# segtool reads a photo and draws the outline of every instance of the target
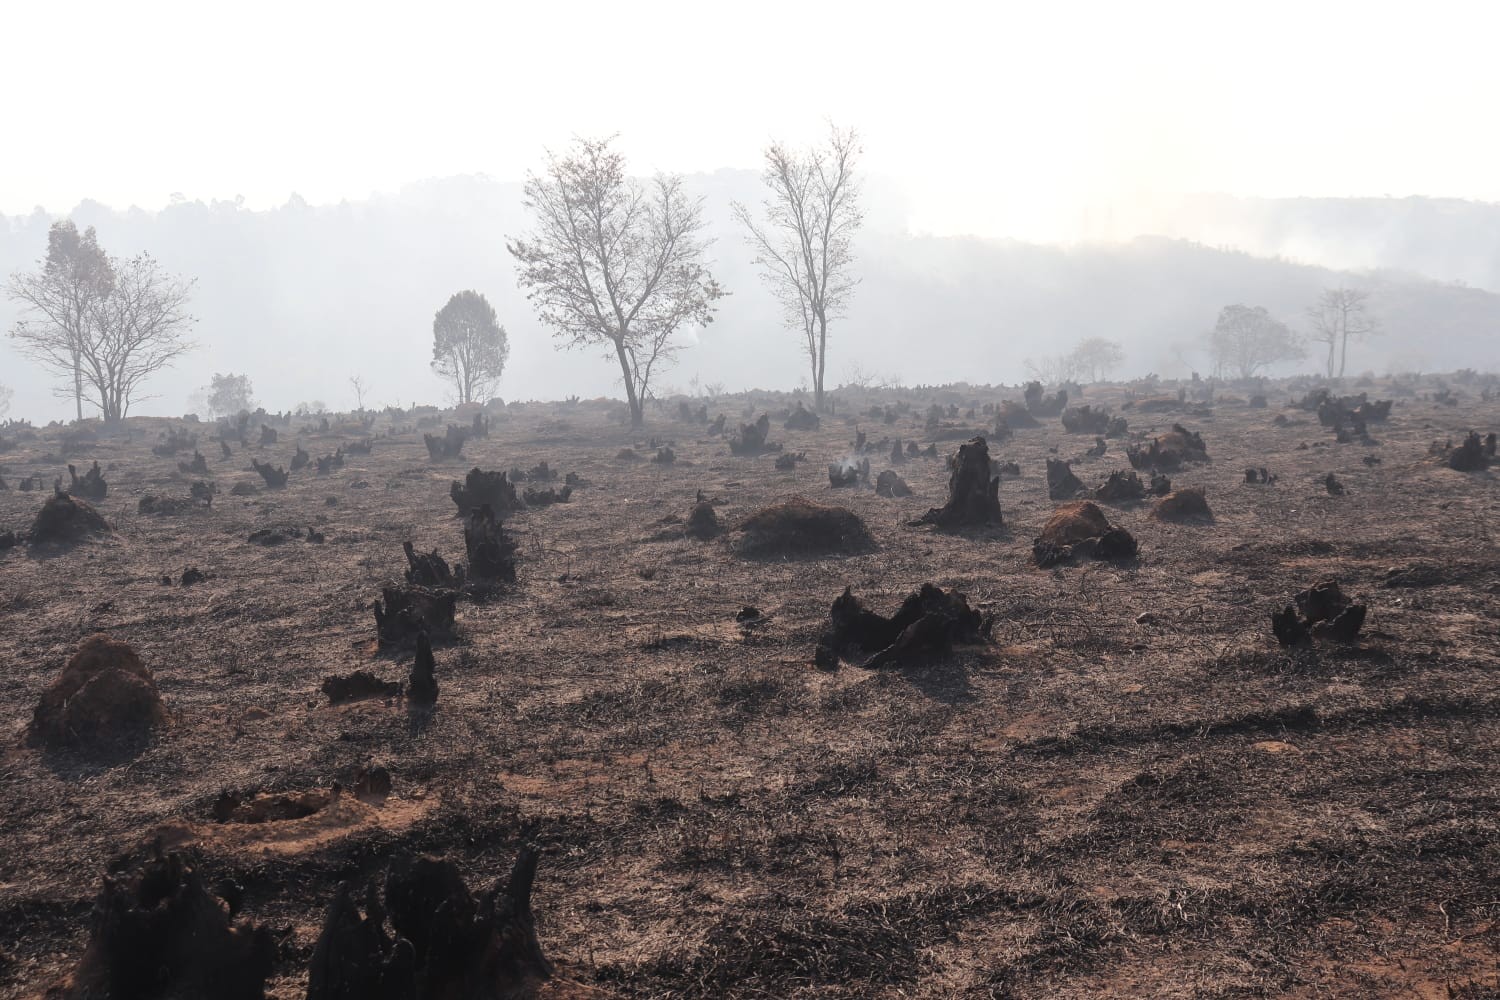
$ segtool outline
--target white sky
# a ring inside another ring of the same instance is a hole
[[[725,166],[755,167],[766,138],[811,139],[827,116],[862,129],[868,169],[907,194],[915,230],[1070,239],[1096,223],[1100,205],[1201,190],[1265,196],[1418,194],[1500,200],[1500,64],[1495,6],[1486,3],[1162,2],[911,4],[784,2],[377,3],[19,2],[0,4],[0,212],[65,211],[87,196],[115,206],[160,207],[173,191],[204,200],[244,195],[251,208],[283,203],[293,190],[315,203],[358,197],[427,177],[473,172],[514,179],[573,134],[618,133],[634,168],[689,172]]]

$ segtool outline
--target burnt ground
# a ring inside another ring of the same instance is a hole
[[[1088,391],[1145,433],[1181,422],[1202,433],[1213,462],[1172,472],[1175,487],[1206,486],[1213,524],[1164,524],[1144,505],[1104,509],[1141,542],[1136,562],[1033,569],[1030,543],[1051,510],[1043,461],[1054,446],[1090,487],[1126,464],[1122,440],[1097,459],[1053,417],[990,450],[1023,472],[1001,483],[1004,529],[952,534],[905,526],[945,499],[944,463],[915,458],[898,468],[915,495],[889,500],[867,488],[830,489],[825,466],[849,453],[855,419],[825,417],[821,431],[770,434],[808,460],[777,472],[774,453],[746,459],[663,410],[641,434],[618,426],[600,404],[514,406],[456,462],[431,463],[418,430],[383,440],[327,477],[300,470],[285,490],[231,497],[254,456],[288,462],[294,435],[223,461],[206,427],[200,444],[221,492],[211,510],[139,516],[141,494],[186,495],[190,479],[149,449],[167,421],[142,420],[67,459],[100,462],[111,491],[98,505],[117,532],[61,553],[0,552],[0,995],[30,997],[65,973],[85,942],[90,905],[107,861],[161,833],[200,852],[208,874],[244,885],[243,913],[278,930],[280,951],[271,995],[300,998],[316,930],[339,879],[377,875],[400,848],[451,858],[474,885],[504,876],[523,841],[544,850],[535,896],[541,943],[582,996],[1495,997],[1500,990],[1500,567],[1497,473],[1455,473],[1425,457],[1431,440],[1500,428],[1500,405],[1467,393],[1456,408],[1402,396],[1372,445],[1341,443],[1277,389],[1267,410],[1226,401],[1205,413],[1133,413],[1118,390]],[[587,480],[567,502],[510,516],[520,540],[520,585],[486,604],[460,603],[457,641],[436,647],[440,700],[430,720],[377,700],[331,709],[318,689],[325,675],[363,669],[404,681],[412,653],[378,651],[369,603],[404,571],[403,540],[459,561],[464,543],[448,485],[470,468],[529,468],[541,460]],[[136,754],[111,760],[22,748],[32,706],[83,638],[100,630],[131,643],[154,674],[173,721]],[[959,589],[995,621],[994,642],[900,670],[814,669],[811,656],[833,600],[847,587],[884,613],[924,580]],[[662,521],[687,516],[700,489],[728,524],[791,493],[848,505],[865,519],[878,547],[854,556],[779,561],[736,556],[733,534],[699,542]],[[1325,574],[1369,600],[1369,622],[1359,645],[1283,651],[1269,635],[1268,613]],[[219,794],[324,790],[370,762],[390,768],[394,794],[380,807],[350,801],[305,818],[254,825],[213,822]],[[14,489],[22,475],[65,476],[52,429],[1,455],[0,530],[26,528],[46,494]],[[889,467],[885,434],[929,444],[922,416],[932,400],[986,403],[1000,391],[911,391],[912,412],[890,426],[864,417],[875,471]],[[315,526],[327,542],[248,543],[254,529]],[[651,435],[672,440],[675,464],[619,460],[624,447],[649,456]],[[990,421],[949,419],[941,454]],[[301,434],[314,456],[362,434]],[[193,587],[160,583],[191,565],[212,575]],[[1245,466],[1266,466],[1280,481],[1246,485]],[[735,425],[746,401],[710,402]],[[759,624],[735,621],[745,604],[765,613]],[[1328,471],[1349,491],[1328,496]]]

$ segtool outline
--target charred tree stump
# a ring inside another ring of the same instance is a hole
[[[463,484],[453,481],[450,487],[450,497],[458,508],[459,515],[466,517],[479,507],[486,506],[499,515],[522,509],[523,505],[515,490],[513,483],[509,481],[505,472],[485,472],[476,467],[469,471]]]
[[[464,532],[469,574],[472,579],[514,583],[516,579],[516,543],[504,530],[503,526],[487,504],[482,504],[470,513]]]
[[[94,906],[90,939],[65,996],[73,1000],[133,1000],[148,997],[214,997],[226,1000],[261,1000],[276,956],[275,942],[266,927],[235,920],[235,908],[207,890],[198,871],[178,853],[163,853],[159,840],[146,863],[120,877],[106,876]]]
[[[950,478],[948,502],[941,508],[932,508],[920,521],[945,528],[973,527],[1002,524],[1003,520],[998,495],[999,477],[991,477],[990,460],[987,443],[983,437],[976,437],[959,447],[954,459]]]
[[[70,479],[68,494],[77,497],[93,500],[100,500],[106,497],[108,489],[99,465],[96,460],[83,477],[78,476],[75,466],[70,463],[67,467]]]
[[[429,587],[457,587],[463,583],[461,572],[456,575],[436,550],[426,554],[417,553],[412,542],[408,540],[402,543],[408,564],[405,576],[408,583]]]
[[[387,587],[382,590],[382,600],[375,601],[373,608],[379,640],[384,645],[402,645],[413,642],[420,633],[446,637],[453,634],[457,592],[409,585],[404,587]]]
[[[428,637],[424,631],[418,634],[415,659],[408,679],[407,690],[408,700],[419,705],[431,706],[436,702],[438,695],[438,683],[435,676],[435,660]]]
[[[283,469],[274,467],[269,464],[261,464],[258,460],[252,459],[252,467],[262,478],[268,488],[285,488],[289,477],[288,472]]]

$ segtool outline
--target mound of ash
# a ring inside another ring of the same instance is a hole
[[[1057,417],[1066,409],[1068,397],[1067,390],[1060,390],[1053,396],[1046,396],[1040,382],[1034,381],[1025,384],[1023,388],[1026,412],[1038,417]]]
[[[998,495],[1000,481],[998,476],[991,476],[991,462],[986,440],[982,437],[976,437],[959,447],[951,462],[948,500],[943,507],[930,509],[918,522],[946,529],[952,529],[1001,525],[1003,521]]]
[[[763,414],[754,423],[741,425],[736,436],[729,441],[729,447],[732,454],[739,456],[751,456],[780,451],[782,446],[778,443],[771,443],[766,440],[770,429],[769,415]]]
[[[60,492],[55,493],[45,502],[34,519],[29,536],[31,546],[52,545],[65,546],[75,544],[89,538],[110,533],[112,529],[102,516],[87,502]]]
[[[366,886],[361,914],[352,882],[341,882],[326,914],[309,969],[307,1000],[439,1000],[444,997],[489,1000],[533,995],[539,983],[551,977],[553,968],[542,952],[530,903],[539,856],[530,849],[522,850],[509,877],[476,898],[453,863],[426,857],[397,856],[386,877],[383,900],[373,883]]]
[[[228,901],[209,891],[194,865],[178,853],[164,853],[158,841],[145,862],[119,873],[120,861],[110,867],[118,873],[106,876],[93,908],[89,943],[61,996],[67,1000],[131,1000],[135,998],[212,997],[224,1000],[263,1000],[276,955],[276,945],[268,928],[237,919],[237,892],[230,892]]]
[[[501,515],[523,509],[523,504],[506,472],[485,472],[474,466],[467,474],[464,483],[453,481],[450,486],[450,497],[457,507],[459,516],[467,517],[480,506],[488,506],[492,511]]]
[[[1154,470],[1171,471],[1189,463],[1207,463],[1209,458],[1201,435],[1188,430],[1180,424],[1174,424],[1170,432],[1155,438],[1148,446],[1132,445],[1127,447],[1127,456],[1133,468],[1140,470]]]
[[[400,682],[383,681],[369,671],[357,670],[348,674],[326,676],[320,689],[329,699],[331,706],[371,699],[386,699],[398,697],[401,692]]]
[[[1111,561],[1128,560],[1137,554],[1137,542],[1127,531],[1110,523],[1100,508],[1091,501],[1077,501],[1062,505],[1051,515],[1033,544],[1033,558],[1036,565],[1043,568],[1089,558]]]
[[[1046,461],[1046,469],[1049,498],[1056,502],[1075,498],[1086,492],[1086,488],[1073,472],[1068,461],[1048,457]]]
[[[858,515],[841,506],[820,504],[797,495],[753,513],[739,524],[736,530],[742,534],[735,549],[740,555],[761,558],[791,558],[807,555],[851,554],[871,550],[875,541]]]
[[[25,733],[28,745],[53,749],[64,747],[100,747],[111,743],[143,741],[153,729],[166,722],[166,713],[153,676],[128,644],[101,634],[87,638],[69,660],[58,678],[44,690]]]
[[[1150,516],[1158,520],[1181,522],[1211,523],[1215,519],[1206,499],[1204,487],[1190,487],[1170,492],[1160,498],[1152,507]]]
[[[1283,646],[1303,645],[1313,639],[1349,643],[1356,641],[1367,616],[1367,606],[1346,596],[1336,578],[1327,578],[1296,595],[1293,604],[1271,615],[1272,633]]]
[[[855,651],[867,655],[858,665],[867,668],[906,664],[925,658],[947,654],[955,644],[978,643],[988,638],[993,624],[969,606],[965,594],[945,590],[925,582],[917,592],[908,596],[896,613],[888,618],[868,610],[849,588],[832,604],[830,629],[819,639],[814,661],[822,668],[836,668],[842,656]]]
[[[1124,437],[1129,427],[1124,417],[1114,417],[1106,410],[1088,405],[1064,409],[1061,415],[1061,421],[1065,430],[1070,433],[1087,433],[1112,438]]]

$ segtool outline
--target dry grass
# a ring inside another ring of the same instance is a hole
[[[1207,416],[1131,413],[1132,431],[1155,437],[1177,420],[1202,433],[1214,462],[1176,471],[1174,486],[1208,488],[1216,520],[1187,530],[1131,508],[1109,514],[1141,542],[1137,561],[1034,570],[1029,544],[1051,512],[1043,460],[1055,445],[1088,482],[1127,465],[1122,441],[1095,459],[1052,418],[993,449],[1023,472],[1000,487],[1008,534],[940,534],[905,526],[946,498],[942,462],[907,461],[908,499],[827,486],[824,463],[847,455],[854,419],[825,418],[819,431],[774,433],[810,460],[784,472],[663,416],[638,437],[587,405],[516,408],[453,463],[430,463],[418,430],[377,444],[329,476],[296,473],[287,489],[234,498],[254,456],[285,463],[293,442],[209,463],[221,492],[211,511],[138,516],[140,495],[186,495],[189,478],[149,450],[163,422],[132,420],[129,440],[104,436],[78,453],[105,469],[112,536],[62,552],[0,552],[1,724],[10,745],[0,763],[0,994],[33,995],[77,957],[104,862],[164,827],[201,838],[208,874],[243,884],[245,914],[285,930],[272,994],[300,998],[317,924],[338,880],[379,872],[396,848],[442,853],[478,885],[504,874],[523,839],[545,850],[535,896],[542,944],[570,978],[614,995],[657,997],[1493,996],[1500,939],[1500,556],[1492,533],[1500,505],[1493,473],[1460,474],[1424,460],[1431,439],[1500,426],[1496,404],[1398,401],[1376,447],[1342,444],[1299,411],[1275,428],[1285,389],[1266,411],[1226,405]],[[447,489],[470,468],[528,468],[541,460],[588,481],[567,503],[517,514],[520,584],[486,603],[461,603],[456,641],[436,649],[440,701],[430,718],[378,701],[328,708],[321,679],[357,669],[404,680],[411,653],[378,653],[369,602],[405,570],[401,541],[461,559],[463,534]],[[154,674],[172,719],[141,753],[115,762],[21,748],[21,734],[39,696],[83,638],[101,630],[132,643]],[[923,580],[959,589],[996,622],[994,643],[901,671],[812,670],[811,656],[831,603],[847,584],[875,607],[892,607]],[[660,532],[663,515],[688,516],[700,488],[729,526],[794,494],[849,507],[866,524],[875,546],[830,558],[742,558],[732,533],[707,541]],[[390,768],[401,813],[352,808],[348,826],[279,837],[210,829],[218,795],[325,790],[371,762]],[[1372,606],[1362,646],[1283,651],[1268,634],[1268,611],[1329,574]],[[995,394],[907,392],[912,410],[891,426],[864,419],[876,468],[885,468],[882,434],[928,443],[921,420],[931,402],[994,402]],[[6,480],[58,474],[56,436],[45,433],[2,456]],[[0,529],[29,525],[44,494],[0,492]],[[616,460],[653,433],[672,439],[675,465]],[[315,526],[326,543],[249,544],[254,529]],[[191,588],[161,585],[191,564],[212,576]],[[331,454],[344,438],[307,434],[309,453]],[[1279,475],[1273,486],[1243,483],[1247,463]],[[1330,498],[1320,478],[1333,470],[1350,491]],[[1121,396],[1091,390],[1086,401],[1120,409]]]

